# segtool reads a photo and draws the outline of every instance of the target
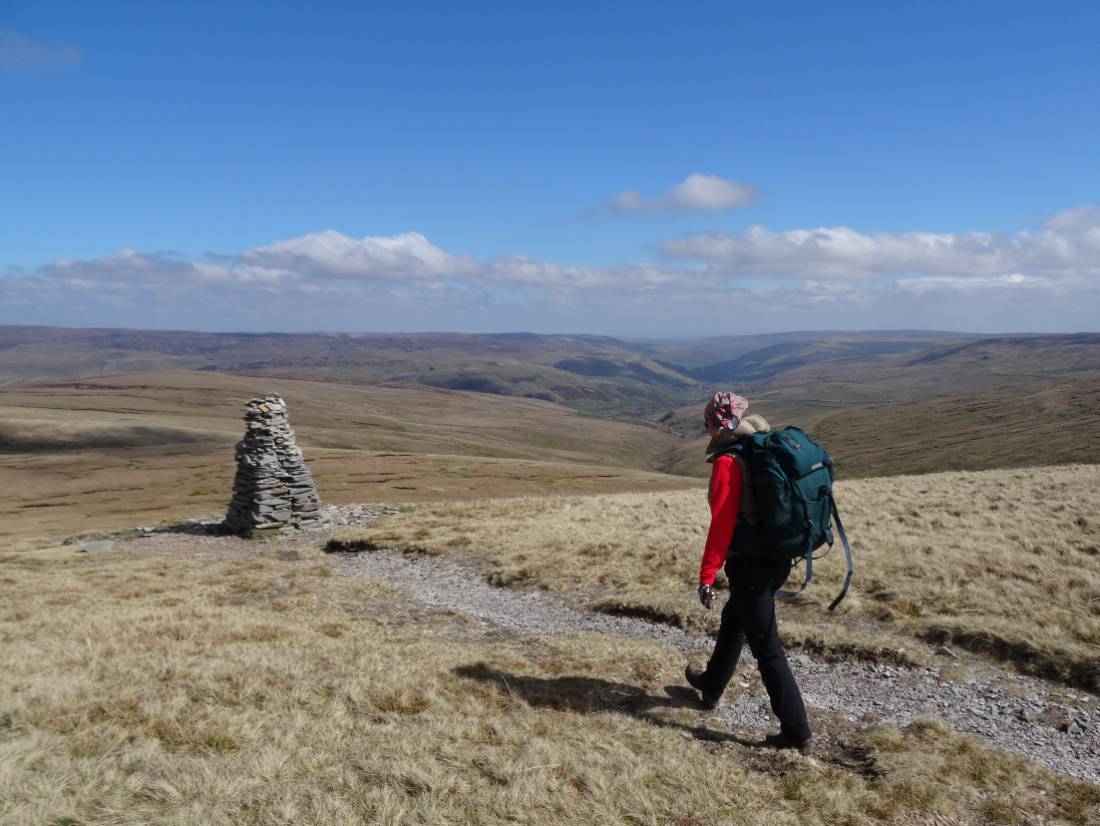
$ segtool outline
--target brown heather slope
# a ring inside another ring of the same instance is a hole
[[[821,363],[857,365],[871,365],[886,360],[893,362],[908,361],[930,354],[956,349],[974,342],[979,336],[963,334],[911,331],[873,332],[818,332],[799,337],[795,334],[781,335],[775,343],[765,344],[766,337],[752,337],[760,342],[757,346],[714,363],[714,356],[725,352],[724,347],[718,346],[711,350],[711,361],[692,370],[692,376],[708,384],[760,382],[791,371]],[[717,338],[713,343],[720,346],[725,341]]]
[[[1099,461],[1092,447],[1100,443],[1100,379],[1043,386],[1032,392],[988,394],[858,408],[823,416],[813,424],[814,432],[837,458],[839,474],[854,477],[961,470],[1031,467]]]
[[[826,405],[775,398],[766,392],[752,395],[750,410],[765,415],[774,428],[794,423],[810,433],[831,453],[840,479],[959,470],[979,470],[1096,462],[1089,446],[1100,443],[1100,379],[1043,383],[1030,389],[944,397],[929,394],[930,398],[870,405],[857,402]],[[663,469],[676,474],[705,476],[710,469],[702,460],[708,438],[700,435],[673,448],[660,464]],[[680,409],[662,424],[681,432],[701,431],[701,404]]]
[[[734,388],[750,398],[752,411],[766,416],[773,426],[796,424],[817,437],[835,459],[841,478],[957,470],[980,470],[1096,461],[1087,451],[1100,437],[1100,333],[1051,336],[1010,336],[928,348],[923,352],[814,361],[820,347],[844,345],[844,337],[807,344],[789,343],[748,354],[743,360],[746,379],[730,378],[718,385]],[[654,417],[659,424],[683,435],[688,441],[673,448],[660,464],[661,468],[677,474],[705,476],[707,469],[700,461],[707,438],[702,434],[701,399]],[[773,365],[766,357],[771,349],[783,358]],[[901,339],[884,343],[901,346]]]
[[[773,404],[794,403],[845,406],[860,403],[869,405],[967,395],[1027,393],[1056,383],[1100,381],[1100,333],[1041,336],[1015,336],[985,339],[972,343],[877,358],[845,358],[802,366],[779,373],[755,388],[764,392]]]
[[[0,483],[7,494],[0,508],[0,536],[62,536],[81,530],[99,530],[221,512],[228,498],[233,471],[232,446],[242,433],[243,402],[259,393],[278,392],[290,402],[291,419],[326,502],[403,501],[524,494],[676,489],[696,482],[650,471],[650,466],[679,439],[654,427],[587,417],[552,403],[414,386],[364,385],[197,372],[116,375],[0,388]]]

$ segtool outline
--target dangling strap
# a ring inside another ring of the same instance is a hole
[[[795,596],[802,592],[808,585],[812,579],[812,573],[813,553],[812,549],[806,551],[804,559],[806,563],[806,570],[804,579],[800,587],[795,591],[785,591],[781,590],[776,592],[776,596],[782,598],[790,598]]]
[[[845,552],[847,563],[847,574],[842,588],[840,592],[829,607],[829,611],[833,611],[840,603],[846,595],[853,577],[853,559],[849,543],[839,515],[835,500],[830,492],[829,496],[832,514],[833,519],[836,525]]]

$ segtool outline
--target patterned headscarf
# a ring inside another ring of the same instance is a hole
[[[743,397],[733,393],[715,392],[711,400],[707,403],[704,414],[704,421],[707,426],[712,424],[719,429],[735,429],[739,425],[749,406],[748,400]]]

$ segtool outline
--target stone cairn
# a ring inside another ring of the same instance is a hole
[[[227,530],[246,535],[289,527],[302,528],[318,524],[321,520],[320,503],[312,478],[288,421],[286,404],[280,397],[272,395],[261,399],[252,399],[246,404],[246,434],[236,446],[235,455],[237,467],[233,495],[223,524]]]

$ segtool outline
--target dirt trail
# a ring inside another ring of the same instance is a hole
[[[935,718],[984,742],[1028,758],[1049,769],[1100,784],[1100,699],[1022,675],[961,664],[952,669],[967,672],[964,679],[945,680],[938,666],[915,669],[859,663],[829,663],[797,653],[789,658],[809,708],[830,711],[856,722],[884,721],[904,725],[916,718]],[[452,560],[435,557],[409,557],[396,552],[379,551],[333,556],[332,567],[339,573],[385,581],[405,591],[410,598],[434,607],[452,610],[518,633],[547,634],[588,632],[655,639],[703,660],[713,642],[709,638],[637,618],[614,617],[581,610],[564,599],[538,591],[520,591],[488,585],[483,575]],[[218,557],[248,555],[277,546],[317,546],[327,535],[322,531],[297,538],[250,542],[228,537],[159,533],[124,543],[139,552],[178,553],[185,544],[191,555]],[[740,667],[713,718],[737,729],[771,730],[776,726],[752,659],[746,651]],[[371,521],[381,515],[360,506],[350,519],[337,514],[338,524]],[[1055,699],[1054,691],[1079,705],[1072,706]]]

